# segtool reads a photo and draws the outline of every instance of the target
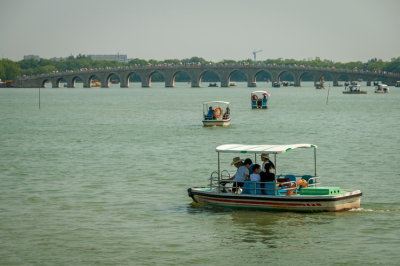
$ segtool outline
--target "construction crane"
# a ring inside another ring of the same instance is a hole
[[[263,51],[264,50],[255,50],[252,52],[254,57],[254,61],[256,61],[256,54]]]

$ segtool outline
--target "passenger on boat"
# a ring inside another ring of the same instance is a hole
[[[259,183],[258,182],[260,182],[260,170],[261,172],[260,165],[258,164],[254,164],[253,167],[253,172],[254,173],[250,174],[250,180],[251,182],[247,182],[243,185],[243,189],[242,194],[261,194],[260,189],[261,188]],[[252,182],[257,182],[258,183],[250,183]]]
[[[262,106],[266,106],[267,102],[267,96],[264,92],[262,100]]]
[[[269,159],[269,154],[265,153],[261,154],[261,159],[263,162],[262,167],[262,171],[264,172],[269,172],[269,171],[273,173],[275,172],[275,167],[273,163]],[[267,170],[266,165],[269,164],[268,169],[268,171],[266,170],[266,168]]]
[[[234,157],[236,158],[233,158],[231,165],[234,165],[237,169],[236,173],[229,179],[235,181],[233,185],[232,192],[236,192],[238,189],[239,188],[243,187],[243,186],[245,179],[249,177],[249,171],[247,167],[243,164],[243,160],[238,157]]]
[[[215,119],[214,116],[214,111],[212,107],[213,106],[210,106],[207,114],[205,118],[207,120],[211,120]]]
[[[246,158],[248,159],[245,159],[243,164],[247,167],[249,171],[249,175],[251,175],[253,173],[253,169],[254,165],[251,159],[250,158]]]
[[[260,165],[258,164],[254,164],[252,168],[254,173],[250,174],[250,181],[256,182],[260,182],[260,170],[261,172]]]
[[[224,112],[223,117],[223,119],[228,119],[230,115],[230,109],[228,105],[226,108],[225,114]]]
[[[267,188],[267,186],[265,186],[269,184],[264,184],[263,182],[274,182],[273,187],[275,187],[275,168],[274,164],[270,161],[269,162],[269,158],[268,154],[263,154],[262,153],[261,158],[263,162],[263,170],[260,174],[261,188],[262,194],[274,194],[274,191],[267,191],[263,188]]]
[[[262,108],[262,106],[263,100],[259,98],[257,101],[257,106],[258,108]]]

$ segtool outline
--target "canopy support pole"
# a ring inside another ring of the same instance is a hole
[[[316,158],[317,155],[316,152],[316,148],[314,148],[314,168],[315,176],[317,176],[317,164],[316,160],[317,156]]]
[[[275,171],[275,175],[277,175],[277,165],[276,158],[276,154],[274,154],[274,159]]]
[[[221,179],[220,164],[220,154],[218,151],[217,155],[218,153],[218,193],[220,193],[221,189],[221,182],[220,184]]]
[[[257,161],[257,154],[255,152],[254,157],[255,155],[254,161],[256,162],[254,162],[256,165]]]

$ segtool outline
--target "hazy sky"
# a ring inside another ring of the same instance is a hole
[[[233,59],[237,60],[251,58],[253,49],[264,49],[257,55],[258,59],[276,58],[289,58],[300,59],[318,56],[322,58],[345,62],[359,60],[364,61],[376,57],[386,60],[400,56],[400,0],[394,0],[209,0],[33,0],[0,0],[0,57],[21,60],[24,55],[33,54],[46,58],[83,54],[127,54],[129,58],[160,59],[175,58],[179,59],[198,56],[211,60]]]

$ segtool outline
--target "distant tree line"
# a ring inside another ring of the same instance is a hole
[[[357,61],[344,63],[331,61],[326,59],[322,60],[318,57],[311,59],[304,60],[286,59],[281,58],[275,59],[269,59],[262,61],[254,61],[249,59],[237,61],[233,60],[223,60],[219,62],[212,62],[200,57],[194,57],[183,59],[147,60],[137,58],[133,59],[126,63],[115,61],[93,60],[86,56],[80,54],[76,56],[71,56],[57,61],[48,59],[34,59],[22,60],[17,62],[7,59],[0,60],[0,79],[5,80],[13,80],[17,77],[23,75],[45,74],[57,72],[70,71],[77,71],[83,69],[110,68],[130,66],[165,65],[198,64],[244,64],[248,65],[267,64],[307,66],[316,67],[334,67],[338,69],[355,69],[373,71],[384,71],[396,73],[400,73],[400,57],[394,58],[387,62],[376,58],[371,59],[366,62]],[[241,81],[245,80],[245,76],[240,72],[234,72],[231,78],[234,81]],[[210,72],[203,76],[203,81],[211,81],[215,80],[215,74]],[[189,77],[183,73],[176,76],[176,81],[190,81]],[[157,73],[151,77],[153,81],[160,81],[163,79],[161,75]],[[269,77],[261,77],[261,80],[267,80]]]

